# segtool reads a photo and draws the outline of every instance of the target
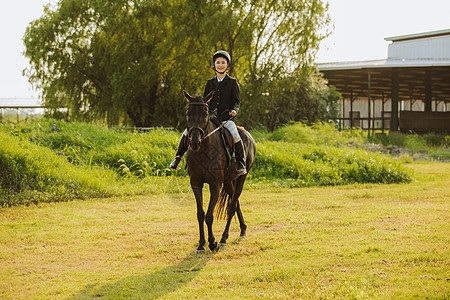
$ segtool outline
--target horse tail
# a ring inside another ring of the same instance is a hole
[[[230,187],[224,184],[221,189],[217,204],[215,209],[216,211],[215,215],[217,220],[226,220],[228,217],[228,208],[230,204],[232,195],[233,194],[232,187],[230,191]]]

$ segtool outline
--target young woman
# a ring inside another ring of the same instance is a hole
[[[239,87],[237,79],[230,77],[227,73],[231,60],[231,56],[224,50],[216,52],[213,56],[213,63],[212,67],[216,73],[216,76],[207,80],[203,95],[204,97],[214,90],[214,95],[209,104],[210,114],[214,114],[223,123],[225,128],[229,130],[233,137],[235,145],[235,155],[238,166],[236,172],[237,175],[246,174],[245,158],[243,144],[235,124],[230,118],[236,116],[240,108],[239,93]],[[187,130],[184,130],[177,149],[176,156],[170,164],[170,168],[176,169],[182,157],[187,150],[186,142]]]

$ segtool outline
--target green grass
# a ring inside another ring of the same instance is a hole
[[[264,189],[245,188],[241,198],[241,205],[248,227],[247,238],[239,240],[238,222],[232,222],[228,246],[216,253],[195,254],[198,231],[194,198],[192,192],[88,200],[41,204],[0,209],[0,299],[118,299],[122,298],[141,299],[374,299],[448,299],[450,295],[450,251],[449,247],[450,163],[414,163],[406,165],[417,179],[407,184],[361,184],[293,189],[278,188]],[[224,221],[214,221],[214,232],[219,238],[224,226]],[[167,189],[171,188],[174,183],[167,182]]]
[[[311,126],[301,123],[294,123],[282,127],[267,135],[268,139],[274,141],[281,141],[293,143],[297,143],[338,147],[345,146],[361,145],[364,141],[365,137],[365,133],[361,130],[356,129],[339,131],[333,124],[325,123],[316,123]]]
[[[109,183],[114,182],[113,173],[97,168],[77,167],[67,162],[65,158],[59,156],[47,148],[30,143],[28,140],[13,136],[0,131],[0,139],[2,142],[0,148],[0,169],[2,170],[0,176],[0,194],[5,198],[16,193],[21,193],[30,198],[32,202],[37,201],[41,198],[51,201],[55,199],[79,197],[95,197],[111,195]],[[9,206],[14,203],[8,203]]]
[[[370,142],[386,146],[391,146],[393,145],[405,148],[415,153],[425,153],[429,154],[431,159],[445,161],[450,161],[450,153],[449,149],[450,143],[450,135],[446,134],[432,133],[421,134],[409,133],[408,134],[402,133],[392,133],[390,134],[378,134],[370,136],[366,139]]]
[[[369,152],[352,148],[342,148],[283,142],[271,142],[267,141],[258,143],[257,148],[257,155],[255,165],[250,174],[252,178],[275,181],[282,180],[291,186],[334,185],[357,183],[392,183],[409,182],[411,178],[406,169],[402,167],[401,163],[381,154]]]
[[[20,126],[8,127],[4,130],[15,136],[26,138],[36,144],[50,149],[57,153],[66,157],[69,162],[78,165],[89,165],[107,166],[116,171],[119,175],[128,176],[133,175],[139,177],[157,175],[166,173],[166,166],[170,163],[169,156],[165,153],[172,152],[179,137],[176,132],[156,129],[146,133],[134,132],[125,132],[118,130],[111,130],[103,126],[83,123],[69,123],[52,120],[48,120]],[[52,130],[55,124],[58,130]],[[129,169],[124,171],[125,166]]]
[[[170,179],[166,177],[187,177],[187,170],[174,171],[167,168],[175,152],[180,134],[171,130],[155,129],[144,133],[113,130],[97,125],[46,120],[29,124],[12,126],[0,126],[0,133],[5,142],[0,145],[0,161],[5,171],[0,174],[0,205],[6,206],[39,202],[66,201],[75,198],[85,198],[107,196],[137,195],[165,191],[164,185],[166,181],[178,182],[183,180]],[[335,185],[358,183],[397,183],[410,181],[411,177],[401,164],[390,157],[368,152],[354,147],[362,143],[362,135],[360,131],[339,131],[329,124],[317,124],[310,127],[299,123],[281,128],[273,133],[257,132],[258,141],[256,162],[250,176],[252,181],[259,183],[280,185],[288,187]],[[175,190],[184,189],[179,185],[174,185]]]

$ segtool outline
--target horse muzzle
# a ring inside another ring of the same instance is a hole
[[[188,133],[189,141],[189,148],[195,152],[199,151],[202,140],[204,135],[204,131],[202,128],[198,127],[193,127],[189,129]]]
[[[190,149],[194,151],[194,152],[198,152],[200,148],[200,143],[202,142],[198,141],[195,141],[191,140],[191,142],[189,144]]]

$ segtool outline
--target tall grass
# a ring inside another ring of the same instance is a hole
[[[357,183],[392,183],[409,182],[411,178],[407,171],[402,167],[400,163],[386,156],[357,149],[329,147],[306,144],[267,141],[258,144],[258,151],[255,166],[251,173],[253,177],[273,180],[284,179],[284,184],[288,186],[319,185],[335,185]]]
[[[188,184],[184,178],[188,177],[186,170],[174,171],[167,168],[175,152],[180,134],[171,130],[157,129],[146,132],[125,132],[96,125],[47,120],[19,126],[0,126],[2,144],[0,148],[0,158],[2,170],[0,198],[4,206],[14,203],[13,198],[21,198],[18,202],[35,201],[52,201],[111,195],[119,196],[184,190]],[[258,137],[256,162],[250,174],[250,179],[254,184],[271,183],[288,187],[337,185],[353,183],[386,183],[409,182],[411,178],[398,162],[387,156],[367,152],[350,146],[360,145],[363,141],[363,134],[359,131],[349,131],[339,132],[330,124],[317,124],[310,127],[299,123],[281,128],[273,133],[259,133]]]
[[[302,123],[294,123],[280,128],[267,136],[269,140],[278,141],[283,141],[293,143],[300,143],[318,145],[333,146],[337,147],[353,145],[360,145],[364,142],[365,134],[362,130],[355,129],[353,130],[347,130],[339,131],[333,124],[325,123],[317,123],[310,126]]]
[[[450,143],[450,135],[439,133],[429,133],[423,134],[407,133],[409,134],[401,133],[392,133],[390,134],[383,134],[371,135],[366,139],[370,142],[387,146],[393,146],[393,145],[405,148],[415,152],[420,152],[429,154],[432,159],[450,160],[450,153],[449,149]]]
[[[72,163],[78,165],[96,165],[113,169],[120,176],[136,176],[140,177],[158,175],[169,175],[167,167],[171,161],[168,154],[174,152],[179,135],[173,131],[158,129],[144,133],[140,132],[125,132],[118,130],[111,130],[104,126],[81,123],[71,123],[49,120],[21,127],[17,126],[8,129],[11,134],[28,138],[35,143],[50,149],[61,155],[65,156]]]
[[[0,170],[1,168],[0,176],[1,198],[6,199],[10,199],[10,201],[2,201],[3,205],[13,205],[15,200],[11,200],[8,196],[21,192],[26,202],[32,202],[61,200],[73,198],[78,198],[107,196],[111,195],[111,183],[114,182],[114,173],[107,170],[94,167],[76,166],[70,163],[63,157],[56,154],[49,149],[32,143],[26,139],[10,135],[0,131]]]

